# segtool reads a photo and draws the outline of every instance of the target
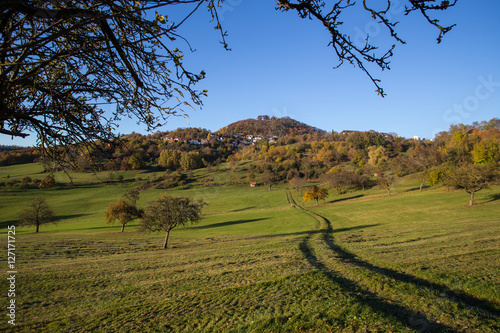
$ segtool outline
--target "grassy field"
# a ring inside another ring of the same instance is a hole
[[[40,234],[29,228],[16,228],[16,327],[7,324],[8,316],[2,315],[0,331],[13,332],[303,332],[500,332],[500,206],[498,187],[477,192],[477,205],[467,208],[467,193],[434,188],[418,192],[416,179],[409,177],[400,180],[390,198],[378,189],[331,196],[317,207],[311,203],[304,204],[299,193],[278,185],[270,191],[263,187],[252,188],[240,185],[229,185],[230,181],[243,175],[224,168],[212,175],[200,169],[185,187],[168,190],[171,194],[204,198],[209,204],[204,211],[206,215],[200,223],[172,231],[168,250],[161,250],[163,234],[137,232],[137,221],[126,227],[124,233],[119,233],[120,227],[105,225],[103,215],[108,204],[156,174],[152,173],[124,172],[124,184],[99,182],[108,175],[76,174],[73,189],[62,185],[47,190],[6,188],[0,193],[0,235],[2,247],[6,248],[7,226],[16,222],[18,214],[33,197],[40,194],[46,199],[60,218],[58,225],[43,225]],[[36,164],[0,168],[1,178],[21,179],[25,175],[35,178],[44,178]],[[138,205],[143,207],[167,190],[151,189],[142,192]],[[2,309],[7,305],[7,280],[2,278]],[[220,186],[204,187],[202,178],[212,177]],[[68,182],[64,175],[56,175],[59,183]],[[7,276],[6,253],[1,260]]]

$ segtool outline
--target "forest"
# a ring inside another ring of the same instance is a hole
[[[149,169],[166,170],[165,176],[155,180],[151,185],[166,188],[177,186],[184,176],[178,172],[206,168],[213,168],[227,161],[232,165],[240,161],[252,161],[247,170],[247,178],[242,183],[251,182],[271,186],[279,183],[290,182],[296,184],[303,180],[318,180],[341,194],[353,189],[377,185],[387,188],[389,195],[391,186],[397,178],[410,174],[418,174],[421,183],[420,191],[424,185],[432,186],[438,183],[459,188],[464,188],[464,177],[453,177],[462,172],[479,176],[479,184],[473,184],[477,190],[497,179],[500,156],[500,120],[496,118],[468,125],[462,124],[451,125],[448,131],[441,132],[432,140],[407,139],[394,134],[380,133],[373,131],[358,131],[328,132],[316,129],[288,118],[272,118],[260,115],[257,120],[251,119],[232,124],[214,133],[202,128],[188,128],[145,135],[134,133],[123,136],[113,144],[99,145],[93,150],[89,149],[71,156],[71,149],[66,164],[52,163],[49,157],[36,148],[17,149],[13,150],[5,149],[0,154],[0,166],[37,162],[43,163],[48,178],[34,181],[26,180],[16,185],[14,180],[1,181],[0,186],[49,186],[53,183],[50,178],[51,172],[61,170],[87,172],[109,170],[111,180],[115,171]],[[373,175],[378,176],[374,182]]]

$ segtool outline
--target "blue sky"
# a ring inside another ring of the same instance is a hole
[[[408,43],[397,45],[391,63],[391,70],[382,72],[376,67],[370,67],[373,76],[380,79],[387,96],[381,99],[375,92],[375,86],[362,71],[346,63],[338,69],[332,69],[338,64],[333,49],[328,47],[329,35],[318,22],[300,19],[294,12],[283,13],[275,10],[274,1],[248,0],[228,0],[221,10],[223,27],[229,34],[227,40],[233,51],[224,50],[207,12],[203,11],[191,17],[181,31],[197,52],[185,51],[185,62],[193,72],[206,71],[208,77],[197,85],[198,90],[209,89],[201,110],[189,111],[189,119],[171,117],[161,131],[173,130],[179,127],[201,127],[214,131],[234,121],[265,115],[280,117],[287,116],[327,131],[358,130],[374,130],[382,132],[394,132],[405,137],[433,138],[439,131],[448,130],[451,124],[466,123],[500,117],[500,11],[500,2],[496,0],[473,1],[459,0],[457,6],[437,15],[443,25],[456,23],[455,28],[445,36],[441,44],[437,44],[438,30],[430,25],[417,12],[404,17],[401,4],[390,12],[399,22],[398,35]],[[364,32],[370,32],[373,44],[390,45],[394,43],[385,30],[373,24],[369,15],[356,9],[344,16],[344,31],[360,41]],[[143,128],[128,119],[119,128],[120,133],[145,132]],[[11,141],[10,137],[0,136],[0,144],[32,145],[35,138]]]

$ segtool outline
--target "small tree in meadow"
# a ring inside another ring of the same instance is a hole
[[[493,167],[489,165],[481,165],[465,164],[450,171],[445,181],[449,185],[455,188],[464,190],[470,195],[469,206],[474,205],[474,196],[476,192],[488,187],[490,183],[492,183],[499,178],[498,171]]]
[[[192,201],[190,198],[176,197],[172,197],[164,193],[160,198],[153,202],[146,208],[141,221],[143,230],[158,231],[165,231],[166,233],[165,239],[163,245],[163,249],[167,248],[170,231],[178,226],[183,226],[190,222],[195,223],[201,219],[201,210],[206,203],[201,199],[197,202]]]
[[[31,203],[19,216],[20,224],[22,226],[29,226],[33,225],[36,226],[36,231],[38,234],[40,225],[52,222],[55,223],[55,218],[54,214],[52,210],[47,203],[42,197],[38,196]]]
[[[139,198],[140,194],[140,190],[138,189],[134,189],[127,191],[123,196],[124,199],[128,201],[134,205],[136,205],[136,203]]]
[[[121,232],[123,232],[126,224],[141,216],[141,211],[137,209],[136,204],[126,200],[118,199],[115,203],[111,203],[108,208],[105,214],[106,224],[114,224],[115,221],[118,220],[122,226]]]
[[[381,188],[386,189],[387,191],[387,195],[390,196],[391,194],[391,189],[395,183],[396,182],[396,178],[394,175],[388,174],[383,174],[377,178],[377,182]]]
[[[303,178],[296,176],[289,181],[289,184],[295,188],[296,190],[302,194],[302,190],[305,184],[306,184],[306,180]]]
[[[270,190],[271,192],[271,186],[277,184],[278,182],[278,178],[274,171],[270,170],[267,169],[262,173],[260,178],[262,183],[268,185],[269,192]]]
[[[312,185],[309,189],[303,196],[303,200],[306,201],[311,201],[315,200],[317,205],[319,204],[319,200],[323,200],[327,198],[328,196],[328,192],[326,189],[319,187],[315,185]]]

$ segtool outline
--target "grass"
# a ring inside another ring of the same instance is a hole
[[[167,251],[161,249],[163,234],[137,232],[137,221],[120,233],[119,227],[104,224],[103,214],[108,204],[138,184],[131,181],[121,186],[93,181],[89,174],[81,175],[74,188],[36,189],[8,189],[1,193],[0,212],[0,233],[6,237],[6,226],[15,222],[18,211],[36,195],[42,194],[62,219],[55,225],[44,225],[37,235],[32,228],[16,228],[16,285],[17,325],[14,329],[4,320],[0,322],[0,330],[8,332],[129,332],[424,332],[498,332],[500,308],[500,241],[500,202],[495,188],[478,192],[476,207],[467,207],[467,194],[460,192],[446,192],[442,189],[427,189],[422,192],[414,191],[418,184],[410,177],[402,180],[390,198],[378,189],[333,196],[318,206],[303,203],[299,194],[279,185],[271,191],[263,187],[253,188],[235,185],[203,186],[200,180],[206,177],[217,178],[217,182],[229,184],[233,175],[223,166],[220,172],[209,176],[204,169],[194,173],[195,180],[184,187],[168,190],[171,194],[205,198],[209,204],[205,210],[206,215],[200,223],[173,230]],[[0,175],[22,178],[24,172],[36,173],[35,166],[27,165],[18,170],[0,168]],[[143,207],[166,190],[151,189],[142,192],[138,204]],[[7,290],[4,278],[0,287]],[[8,299],[3,292],[2,305]],[[126,178],[136,179],[131,172]]]

